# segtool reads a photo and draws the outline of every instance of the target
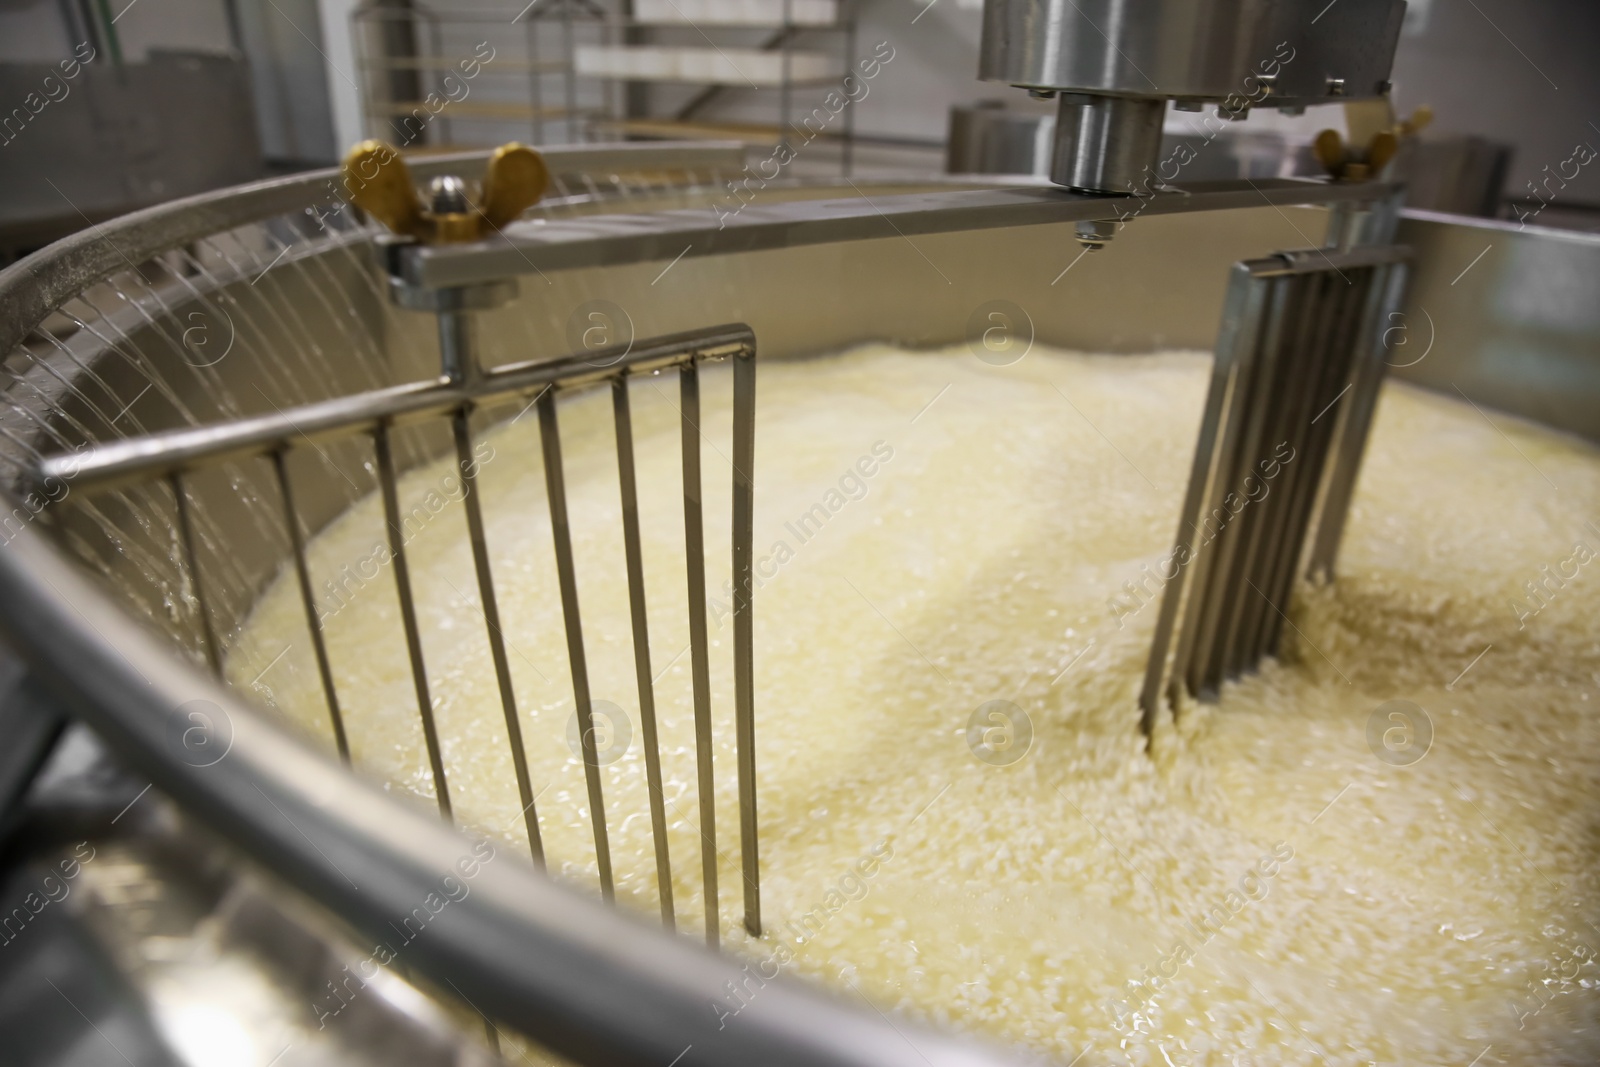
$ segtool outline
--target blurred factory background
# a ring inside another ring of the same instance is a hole
[[[538,144],[645,138],[737,139],[748,143],[752,167],[771,171],[780,129],[789,131],[785,174],[1039,170],[1054,107],[975,80],[982,4],[974,0],[472,0],[471,4],[390,0],[0,0],[0,263],[102,218],[197,191],[333,162],[355,141],[377,135],[422,153],[485,146],[515,139]],[[1433,110],[1410,162],[1413,206],[1593,230],[1600,225],[1600,167],[1588,166],[1600,141],[1600,69],[1591,52],[1600,35],[1600,6],[1589,0],[1411,0],[1394,68],[1393,103],[1400,115]],[[1346,127],[1344,108],[1332,105],[1296,117],[1261,108],[1226,130],[1188,176],[1205,178],[1308,173],[1316,166],[1307,147],[1318,129]],[[1171,111],[1168,138],[1204,136],[1203,115]]]

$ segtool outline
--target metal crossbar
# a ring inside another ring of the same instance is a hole
[[[755,334],[745,325],[727,325],[539,362],[512,364],[462,378],[449,376],[330,400],[235,422],[133,437],[44,458],[34,473],[39,482],[56,477],[87,494],[165,481],[174,496],[181,561],[189,578],[207,662],[220,677],[224,655],[198,559],[188,476],[233,461],[264,457],[271,462],[281,499],[298,587],[339,756],[350,762],[346,727],[312,590],[307,554],[286,459],[297,444],[370,435],[414,689],[439,810],[449,820],[452,808],[405,548],[392,435],[402,425],[447,418],[464,487],[463,502],[484,617],[533,862],[543,867],[544,852],[496,595],[473,456],[472,412],[489,402],[531,396],[537,406],[548,504],[602,896],[612,901],[614,885],[567,506],[556,398],[563,392],[609,383],[612,391],[631,620],[662,923],[675,924],[646,610],[628,379],[675,368],[679,378],[691,662],[707,943],[719,944],[716,830],[700,444],[700,364],[708,360],[733,360],[733,481],[732,508],[736,743],[745,926],[760,934],[759,875],[755,772],[752,603],[755,383]]]

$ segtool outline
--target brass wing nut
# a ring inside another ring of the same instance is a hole
[[[400,236],[428,243],[474,242],[498,231],[540,200],[548,186],[548,170],[539,152],[515,142],[497,148],[488,161],[476,205],[471,201],[465,181],[455,177],[435,178],[425,201],[397,149],[383,142],[369,139],[355,146],[343,161],[342,175],[350,201]]]
[[[1432,121],[1433,113],[1430,107],[1423,105],[1416,110],[1412,116],[1374,134],[1363,152],[1346,145],[1337,131],[1327,128],[1318,134],[1313,144],[1314,155],[1335,181],[1361,181],[1378,176],[1397,153],[1402,138],[1411,138]]]

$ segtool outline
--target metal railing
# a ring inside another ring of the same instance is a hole
[[[188,476],[229,462],[264,458],[270,462],[293,559],[296,580],[338,755],[349,763],[347,732],[309,573],[306,548],[287,459],[296,446],[370,435],[410,668],[438,809],[449,820],[452,806],[407,558],[392,437],[397,426],[447,418],[464,489],[462,499],[484,618],[532,860],[542,868],[544,852],[488,549],[475,466],[471,413],[494,401],[520,397],[537,406],[548,504],[602,897],[615,896],[567,507],[556,398],[564,392],[610,383],[622,494],[625,552],[656,864],[663,922],[674,926],[670,864],[648,642],[628,380],[634,376],[676,369],[679,379],[690,640],[707,941],[719,943],[718,899],[702,495],[699,366],[703,360],[733,360],[733,552],[736,733],[745,926],[760,935],[759,875],[754,754],[752,583],[755,339],[748,327],[730,325],[587,352],[560,359],[501,366],[457,380],[449,377],[360,394],[240,421],[130,438],[44,458],[34,475],[39,485],[57,481],[86,495],[165,481],[171,493],[181,552],[207,661],[220,678],[224,659],[199,557]]]

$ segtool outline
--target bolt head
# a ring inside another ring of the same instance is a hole
[[[1346,87],[1345,79],[1330,77],[1326,81],[1326,89],[1327,95],[1334,96],[1344,96]]]
[[[435,177],[429,185],[429,209],[436,214],[460,214],[471,210],[465,182],[459,177],[451,175]]]
[[[1081,221],[1075,224],[1075,238],[1088,250],[1097,251],[1114,237],[1118,223],[1110,220],[1098,220],[1096,221]]]

